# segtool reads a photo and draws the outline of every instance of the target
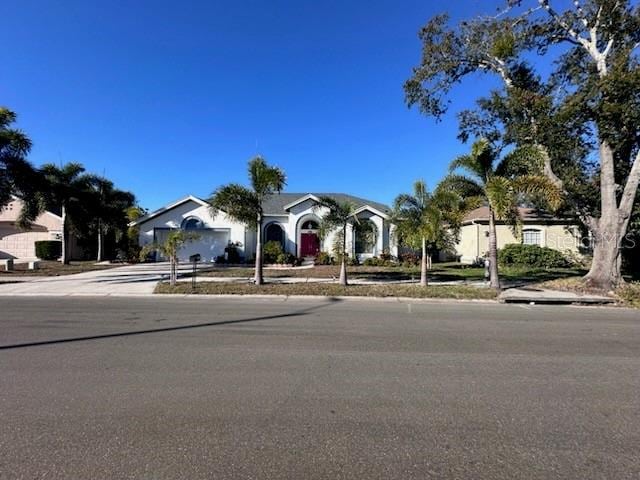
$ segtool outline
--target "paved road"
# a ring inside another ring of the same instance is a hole
[[[0,350],[0,478],[183,479],[476,479],[636,479],[640,477],[640,313],[621,309],[473,304],[406,304],[388,301],[339,301],[223,300],[191,298],[4,298],[0,300],[0,344],[6,347]]]

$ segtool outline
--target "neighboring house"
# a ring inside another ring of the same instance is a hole
[[[347,230],[347,251],[361,259],[377,256],[384,252],[396,254],[397,250],[392,241],[392,227],[389,222],[390,208],[379,203],[344,194],[281,193],[268,196],[263,203],[264,217],[261,227],[264,242],[275,241],[281,243],[284,251],[299,257],[313,257],[320,251],[332,251],[336,232],[330,232],[322,239],[319,229],[324,210],[316,208],[320,196],[329,196],[339,201],[347,201],[354,204],[359,224]],[[139,239],[141,247],[154,242],[160,244],[171,230],[180,229],[192,231],[198,234],[198,239],[187,244],[180,252],[179,259],[184,262],[193,254],[200,254],[203,261],[212,262],[225,254],[225,248],[231,243],[236,244],[242,257],[249,260],[255,256],[256,238],[255,231],[230,219],[224,212],[219,212],[214,218],[211,214],[208,202],[193,196],[188,196],[130,223],[139,229]],[[358,234],[366,230],[375,234]],[[364,229],[365,224],[370,228]]]
[[[519,213],[523,222],[521,239],[517,239],[509,225],[502,221],[496,221],[498,250],[508,244],[518,243],[531,244],[552,248],[556,250],[578,256],[583,245],[581,234],[578,225],[570,221],[539,213],[535,209],[525,208],[519,208]],[[484,257],[488,249],[489,223],[489,207],[481,207],[472,211],[466,216],[461,229],[459,241],[456,245],[456,255],[462,263],[473,263]]]
[[[20,215],[23,203],[20,199],[14,196],[9,203],[0,209],[0,259],[18,259],[31,260],[36,258],[35,247],[35,242],[41,240],[60,240],[62,233],[62,218],[52,212],[46,211],[36,218],[29,230],[22,230],[17,225],[17,221]]]

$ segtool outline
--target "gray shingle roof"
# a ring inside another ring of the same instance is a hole
[[[389,214],[391,210],[388,206],[381,203],[342,193],[316,193],[310,192],[308,193],[283,193],[270,195],[264,200],[263,205],[264,213],[268,215],[286,215],[287,213],[284,208],[287,205],[294,202],[299,199],[308,195],[313,195],[317,197],[326,196],[330,197],[340,202],[351,202],[358,208],[367,205],[383,212]]]

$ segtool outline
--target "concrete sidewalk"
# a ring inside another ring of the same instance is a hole
[[[502,292],[499,297],[499,300],[506,303],[525,303],[548,304],[609,304],[616,303],[615,298],[606,296],[586,294],[580,294],[572,292],[544,289],[532,287],[521,287],[508,289]]]

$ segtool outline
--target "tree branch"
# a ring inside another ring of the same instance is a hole
[[[555,10],[551,8],[549,0],[538,0],[541,7],[545,9],[548,13],[567,33],[569,35],[577,42],[581,43],[586,40],[577,33],[572,27],[565,22],[562,18]]]
[[[640,151],[638,151],[629,174],[627,180],[620,203],[619,210],[620,214],[626,217],[630,215],[637,193],[638,187],[640,183]]]
[[[574,5],[583,24],[587,29],[589,27],[589,23],[580,4],[580,0],[574,0]]]

